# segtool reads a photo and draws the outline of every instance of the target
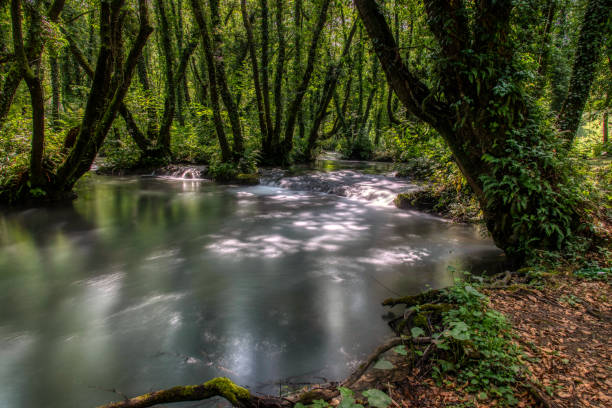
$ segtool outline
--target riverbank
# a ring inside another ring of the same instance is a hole
[[[517,407],[609,407],[612,403],[612,382],[610,375],[612,359],[612,289],[608,282],[578,279],[567,274],[551,275],[537,287],[511,282],[506,288],[486,289],[482,291],[490,298],[490,309],[502,313],[512,325],[515,343],[521,350],[522,375],[513,388]],[[457,381],[456,376],[448,375],[440,381],[432,378],[436,363],[416,367],[410,359],[391,351],[382,356],[396,367],[391,370],[372,370],[367,373],[361,387],[383,389],[394,401],[393,405],[404,407],[486,407],[504,405],[499,399],[491,399],[491,393],[467,393],[468,383]]]

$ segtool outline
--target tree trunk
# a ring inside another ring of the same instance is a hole
[[[520,263],[537,248],[544,249],[560,248],[578,224],[576,211],[556,183],[562,183],[562,172],[552,168],[537,154],[531,155],[532,148],[546,142],[546,136],[538,130],[537,117],[532,117],[526,100],[520,91],[521,83],[505,94],[499,94],[497,84],[514,77],[514,40],[510,34],[510,16],[514,6],[512,0],[499,0],[482,4],[474,14],[468,13],[463,3],[446,0],[424,0],[429,27],[440,48],[440,61],[457,61],[440,67],[440,90],[435,92],[403,63],[399,50],[383,14],[375,0],[354,0],[388,80],[400,100],[411,114],[433,126],[446,141],[459,168],[479,200],[486,224],[496,244],[505,251],[515,263]],[[473,78],[472,71],[488,73],[482,80]]]
[[[251,62],[254,85],[256,97],[258,116],[260,127],[260,135],[263,145],[265,151],[266,148],[265,143],[268,141],[267,137],[268,133],[261,86],[260,81],[260,76],[257,55],[254,40],[252,26],[248,14],[246,6],[246,0],[241,0],[241,10],[243,21],[247,35],[247,44],[250,56]]]
[[[88,171],[104,141],[120,109],[131,82],[138,60],[153,29],[149,24],[146,0],[138,0],[140,23],[139,31],[124,62],[122,58],[123,52],[122,32],[125,14],[120,12],[124,6],[125,0],[118,0],[110,4],[106,2],[100,2],[100,32],[101,44],[97,60],[95,72],[85,111],[75,145],[64,162],[58,169],[56,175],[56,181],[53,187],[59,194],[70,192],[79,178]]]
[[[313,34],[309,51],[306,68],[300,84],[295,92],[295,96],[288,110],[286,123],[285,134],[280,151],[280,157],[276,158],[284,162],[288,162],[288,156],[293,146],[293,136],[298,110],[311,79],[317,54],[319,40],[327,18],[327,11],[330,4],[330,0],[323,0],[321,8]]]
[[[49,60],[51,72],[52,98],[52,109],[51,114],[52,124],[53,128],[57,130],[59,127],[59,121],[61,101],[61,95],[60,93],[61,83],[59,65],[58,59],[55,50],[50,50],[50,55]]]
[[[206,21],[200,4],[198,0],[191,0],[192,10],[194,17],[199,28],[207,66],[210,95],[210,99],[213,112],[213,119],[222,155],[223,162],[230,162],[232,158],[232,153],[226,138],[223,121],[221,115],[217,85],[217,78],[215,68],[214,58]]]
[[[21,77],[25,78],[30,94],[32,110],[33,122],[30,161],[30,177],[31,187],[38,187],[43,185],[44,181],[42,167],[43,155],[44,157],[45,127],[44,96],[43,89],[39,75],[40,70],[39,63],[32,69],[28,60],[24,46],[23,40],[21,6],[21,0],[11,0],[11,15],[15,56],[20,68]],[[31,38],[40,38],[35,43],[39,42],[42,35],[41,26],[41,16],[33,5],[28,14],[30,15],[29,30]]]
[[[0,130],[5,122],[17,90],[23,78],[22,64],[15,58],[9,69],[0,93]],[[40,31],[35,31],[36,24],[29,28],[25,45],[23,46],[28,65],[34,61],[39,61],[42,54],[46,36],[42,36]],[[47,11],[46,18],[51,22],[56,23],[64,7],[65,0],[55,0]]]
[[[236,161],[244,154],[244,146],[239,114],[238,109],[229,88],[225,72],[225,67],[222,50],[222,42],[219,9],[218,0],[209,0],[211,12],[211,16],[213,39],[215,72],[217,77],[217,82],[220,87],[221,96],[228,113],[233,134],[234,146],[233,153]]]
[[[358,24],[355,20],[351,29],[349,36],[345,41],[344,48],[338,62],[330,64],[330,66],[327,71],[323,88],[323,94],[319,105],[317,109],[312,127],[309,134],[306,155],[309,160],[314,160],[314,152],[318,136],[318,132],[324,118],[325,118],[328,107],[335,93],[344,62],[349,53],[352,42]]]
[[[260,0],[261,8],[261,52],[262,90],[264,105],[264,110],[266,122],[266,127],[267,133],[265,137],[268,142],[263,144],[271,147],[272,143],[273,126],[271,118],[271,113],[269,95],[269,56],[268,52],[269,44],[269,23],[268,18],[269,12],[267,0]]]
[[[283,26],[283,0],[276,0],[276,24],[278,39],[278,43],[276,68],[274,90],[275,116],[275,121],[272,140],[272,145],[277,145],[280,140],[281,129],[283,116],[283,108],[282,87],[284,70],[285,54],[285,42]]]
[[[580,33],[568,92],[558,117],[558,125],[567,148],[571,147],[579,127],[583,111],[589,96],[592,83],[597,72],[596,67],[600,58],[603,41],[606,34],[606,25],[612,13],[612,0],[589,0],[587,6]]]
[[[608,143],[609,139],[609,136],[608,131],[609,133],[608,124],[608,119],[609,115],[607,111],[605,111],[603,115],[603,144],[604,144]]]

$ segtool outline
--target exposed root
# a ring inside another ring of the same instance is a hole
[[[407,342],[411,342],[415,344],[427,344],[432,343],[433,340],[429,337],[421,337],[413,339],[407,339],[400,337],[397,337],[390,339],[377,348],[369,357],[364,364],[360,365],[358,369],[351,374],[341,385],[348,388],[358,381],[369,368],[373,364],[378,360],[381,355],[392,348],[406,343]]]
[[[531,381],[525,381],[524,386],[529,392],[532,397],[546,408],[560,408],[560,405],[550,399],[543,390]]]

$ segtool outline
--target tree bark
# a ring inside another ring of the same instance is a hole
[[[283,0],[276,0],[276,25],[278,40],[278,42],[274,91],[275,115],[275,121],[272,140],[272,144],[275,145],[279,143],[283,116],[283,105],[282,90],[285,56],[285,42],[283,24]]]
[[[122,11],[125,0],[115,0],[110,4],[106,2],[100,2],[100,32],[101,44],[96,65],[95,73],[85,111],[75,145],[66,159],[58,169],[56,175],[57,180],[54,188],[60,193],[68,193],[81,176],[88,171],[104,141],[120,109],[131,82],[138,60],[153,29],[149,24],[146,0],[138,0],[140,23],[139,31],[124,62],[122,58],[122,33],[125,14]]]
[[[229,88],[226,76],[224,60],[222,50],[222,43],[219,8],[218,0],[209,0],[211,12],[212,32],[214,51],[214,56],[215,70],[217,78],[217,82],[220,86],[221,96],[228,113],[232,130],[234,145],[233,153],[236,161],[244,154],[244,145],[238,109]]]
[[[221,114],[219,102],[219,97],[217,85],[217,78],[212,47],[204,14],[200,4],[198,0],[191,0],[192,10],[194,17],[199,28],[202,40],[208,73],[208,80],[210,92],[210,99],[213,112],[213,119],[222,155],[223,162],[230,162],[232,158],[232,153],[225,134],[224,126]]]
[[[284,139],[282,143],[280,160],[284,161],[288,160],[288,155],[292,148],[293,144],[293,136],[298,110],[311,79],[317,54],[319,40],[327,18],[327,11],[330,4],[330,0],[323,0],[320,12],[314,30],[309,51],[306,68],[300,84],[295,92],[295,96],[288,110],[285,131]]]
[[[251,62],[254,85],[256,97],[258,116],[260,127],[260,131],[262,143],[266,144],[268,133],[261,86],[260,81],[260,74],[252,27],[248,14],[246,6],[246,0],[241,0],[241,10],[243,21],[247,35],[247,44],[249,51]]]
[[[49,60],[51,72],[52,98],[52,107],[51,116],[52,124],[53,128],[57,130],[59,127],[59,121],[61,102],[61,82],[58,58],[55,50],[50,50]]]
[[[520,264],[534,248],[549,249],[560,248],[568,234],[576,228],[578,216],[574,207],[559,202],[568,199],[558,190],[557,179],[560,175],[538,156],[530,156],[529,167],[545,187],[538,189],[523,181],[521,173],[526,168],[505,166],[501,171],[499,163],[506,159],[518,164],[524,158],[525,150],[518,150],[512,143],[525,144],[526,150],[545,142],[545,135],[531,125],[539,120],[529,114],[528,102],[519,90],[520,84],[513,90],[500,94],[497,85],[515,76],[514,53],[515,46],[511,37],[510,18],[514,5],[511,0],[483,1],[472,15],[462,1],[440,0],[424,0],[428,24],[440,49],[440,60],[445,63],[438,66],[440,79],[439,90],[433,91],[404,64],[399,50],[383,14],[375,0],[354,0],[388,80],[400,100],[410,113],[429,124],[438,131],[447,143],[461,172],[479,200],[486,224],[496,244]],[[544,205],[547,213],[546,222],[559,226],[565,231],[548,231],[539,223],[528,223],[525,219],[538,219]],[[471,71],[488,73],[482,79],[474,77]],[[508,193],[508,188],[487,187],[505,185],[512,185],[513,193]]]
[[[606,25],[612,14],[612,0],[589,0],[583,20],[579,38],[568,92],[560,112],[557,123],[562,135],[566,148],[570,148],[574,140],[581,121],[583,111],[589,96],[591,87],[597,71],[596,67],[600,57],[604,38],[606,31]]]
[[[262,55],[261,60],[262,84],[262,90],[264,105],[264,110],[266,122],[266,127],[267,133],[265,136],[267,141],[264,145],[272,146],[273,123],[272,125],[269,93],[270,95],[269,84],[269,55],[268,51],[269,45],[269,23],[268,18],[269,12],[267,0],[260,0],[261,10],[261,51]]]
[[[23,73],[21,67],[21,63],[16,59],[11,65],[0,94],[0,130],[5,121],[17,90],[20,83],[23,78]],[[40,32],[33,32],[32,29],[27,30],[30,34],[26,40],[24,47],[28,64],[34,61],[39,61],[42,53],[46,37],[42,36]],[[48,9],[46,16],[49,21],[54,23],[57,22],[65,4],[65,0],[55,0]]]
[[[23,40],[21,6],[21,0],[11,0],[11,14],[14,48],[21,75],[25,80],[28,87],[31,99],[32,113],[32,135],[30,159],[30,177],[31,187],[38,187],[43,185],[45,180],[43,176],[42,165],[44,153],[45,131],[45,119],[43,87],[39,75],[40,67],[36,66],[32,69],[25,50]],[[29,28],[30,36],[36,47],[42,49],[41,17],[34,5],[30,5],[31,8],[28,14],[30,15]],[[38,37],[38,41],[33,39]]]
[[[336,91],[343,65],[349,53],[352,42],[358,23],[355,21],[345,42],[343,51],[338,62],[330,64],[325,77],[325,82],[323,88],[323,94],[319,105],[316,112],[314,121],[308,137],[308,142],[306,155],[309,160],[313,160],[319,129],[325,117],[329,105]]]

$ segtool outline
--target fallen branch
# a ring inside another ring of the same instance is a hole
[[[238,386],[228,379],[219,377],[200,385],[184,386],[179,386],[164,390],[157,391],[122,401],[109,404],[98,407],[99,408],[145,408],[164,403],[173,403],[189,401],[198,401],[215,397],[222,397],[236,407],[243,408],[283,408],[292,406],[291,402],[278,398],[265,396],[261,397],[252,395],[247,389]]]
[[[319,399],[328,401],[339,395],[336,382],[323,387],[312,389],[306,392],[285,398],[270,396],[254,396],[248,390],[237,385],[227,378],[219,377],[200,385],[179,386],[146,394],[136,397],[97,407],[101,408],[146,408],[161,404],[203,400],[215,397],[223,397],[235,407],[242,408],[288,408],[299,402],[306,404]],[[379,358],[382,354],[394,347],[409,342],[416,344],[433,344],[434,340],[429,337],[409,338],[396,337],[387,341],[376,349],[360,367],[355,371],[340,385],[344,387],[350,387],[360,379],[363,375]]]

